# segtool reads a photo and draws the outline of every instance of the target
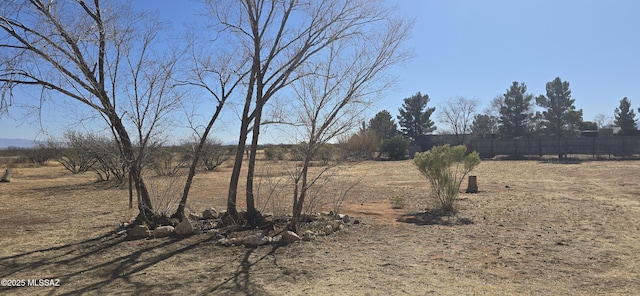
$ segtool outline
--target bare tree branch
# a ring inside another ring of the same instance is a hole
[[[176,108],[181,97],[173,88],[171,84],[178,60],[175,56],[151,55],[152,45],[159,39],[157,34],[162,28],[159,23],[116,2],[109,2],[103,7],[103,1],[56,1],[24,0],[8,3],[0,17],[0,85],[2,91],[2,107],[13,99],[15,89],[24,89],[35,86],[41,86],[40,103],[51,97],[56,102],[65,97],[90,107],[104,119],[111,131],[126,166],[133,176],[139,196],[140,218],[153,220],[154,215],[149,195],[142,177],[147,148],[158,144],[159,124]],[[131,138],[132,129],[138,138]]]

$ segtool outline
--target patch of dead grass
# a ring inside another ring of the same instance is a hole
[[[365,223],[314,241],[279,247],[269,246],[252,249],[216,246],[211,235],[197,235],[181,240],[170,238],[135,241],[125,241],[113,234],[113,229],[121,222],[135,217],[135,210],[129,210],[127,190],[96,185],[93,174],[71,175],[59,167],[19,168],[10,183],[0,185],[0,279],[60,278],[62,287],[0,288],[0,292],[20,295],[43,294],[262,294],[317,295],[334,293],[383,295],[394,294],[494,295],[501,294],[538,295],[635,294],[640,288],[637,278],[640,267],[637,258],[640,248],[640,188],[636,180],[640,161],[588,162],[565,164],[531,161],[484,161],[472,174],[478,176],[479,194],[460,195],[458,216],[474,222],[466,225],[417,224],[397,222],[398,217],[432,207],[427,197],[429,186],[409,161],[397,162],[364,162],[344,169],[345,175],[364,178],[342,210]],[[218,171],[197,174],[189,207],[199,212],[211,205],[224,210],[230,169],[223,167]],[[399,193],[409,201],[406,209],[393,209],[389,198]]]

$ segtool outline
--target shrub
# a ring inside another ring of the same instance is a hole
[[[150,167],[154,170],[157,176],[176,176],[189,160],[190,156],[172,147],[157,147],[150,152],[150,159],[149,163]]]
[[[401,160],[405,159],[408,153],[409,147],[409,143],[406,139],[401,136],[395,136],[395,137],[383,141],[380,148],[380,152],[385,155],[391,160]]]
[[[264,148],[264,154],[265,160],[271,161],[282,160],[284,159],[286,151],[282,147],[278,146],[269,146]]]
[[[302,162],[305,158],[309,152],[308,153],[309,148],[308,144],[306,142],[302,142],[295,145],[292,145],[290,149],[289,155],[289,159],[292,161],[298,162]]]
[[[93,157],[96,159],[96,163],[90,168],[98,175],[99,180],[104,181],[112,180],[111,177],[115,177],[120,184],[124,184],[126,176],[129,170],[128,162],[123,158],[118,142],[110,138],[93,135],[88,136],[91,142]]]
[[[200,161],[202,165],[202,169],[205,171],[212,171],[229,159],[234,155],[236,150],[232,147],[227,147],[223,146],[221,141],[216,139],[211,139],[206,141],[204,146],[200,153]]]
[[[74,131],[66,131],[63,136],[64,142],[64,146],[56,156],[56,161],[57,161],[73,174],[83,173],[89,171],[97,161],[92,150],[92,143],[90,137]]]
[[[373,154],[377,149],[378,144],[379,146],[379,141],[376,135],[373,131],[366,130],[362,130],[358,133],[353,135],[341,144],[343,150],[347,159],[371,159]]]
[[[323,144],[318,150],[316,154],[316,160],[318,160],[322,161],[323,165],[328,165],[329,162],[333,159],[335,151],[334,150],[333,146],[330,144]]]
[[[37,144],[36,147],[24,150],[27,158],[34,164],[39,166],[43,166],[47,164],[52,159],[56,158],[60,150],[60,145],[53,141],[51,140],[42,143]]]
[[[407,202],[406,198],[402,195],[398,194],[394,194],[391,199],[392,207],[394,209],[402,209],[406,207],[407,203]]]
[[[434,147],[426,152],[415,154],[414,163],[420,172],[428,179],[432,186],[433,193],[440,203],[441,210],[447,213],[454,213],[454,203],[459,192],[461,183],[465,176],[480,163],[480,158],[477,152],[466,155],[466,147],[462,145],[452,147],[448,145]]]

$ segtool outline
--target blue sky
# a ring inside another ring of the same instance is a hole
[[[640,17],[640,1],[633,0],[591,1],[551,1],[443,0],[439,1],[395,0],[387,3],[397,6],[400,14],[409,18],[416,18],[410,41],[406,45],[414,50],[415,58],[405,65],[397,67],[393,72],[399,80],[371,110],[371,118],[378,110],[387,109],[395,116],[404,99],[418,92],[429,94],[431,100],[430,105],[437,107],[451,98],[460,96],[481,101],[480,111],[488,106],[490,100],[503,93],[515,81],[526,83],[529,92],[537,96],[545,93],[545,84],[558,76],[569,83],[576,107],[583,110],[585,120],[593,120],[597,113],[612,117],[622,97],[629,97],[634,109],[640,108]],[[158,10],[161,17],[172,22],[174,30],[180,30],[184,22],[189,22],[198,8],[198,3],[173,0],[138,0],[134,5],[141,9]],[[0,138],[20,138],[33,139],[39,135],[40,126],[2,117],[0,121]],[[56,108],[51,112],[45,112],[44,125],[49,131],[58,132],[72,123],[61,118]],[[226,142],[236,139],[233,128],[215,136]],[[14,117],[20,117],[20,110],[12,110]]]

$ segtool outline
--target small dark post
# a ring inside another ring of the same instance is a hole
[[[9,178],[10,170],[8,169],[6,169],[3,175],[0,179],[0,182],[6,183],[10,182]]]
[[[478,193],[477,176],[469,176],[468,179],[468,186],[466,190],[466,193]]]

